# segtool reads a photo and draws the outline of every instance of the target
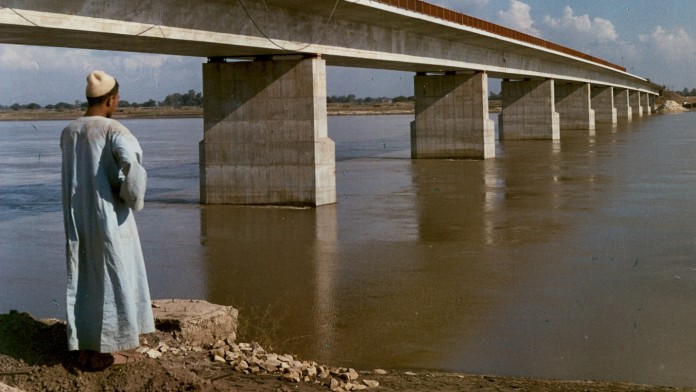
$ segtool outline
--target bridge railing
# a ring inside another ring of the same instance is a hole
[[[505,27],[489,22],[455,11],[419,0],[376,0],[377,2],[393,6],[462,25],[479,29],[497,35],[559,52],[599,64],[624,72],[626,71],[625,67],[620,66],[607,61],[552,42],[548,41]]]

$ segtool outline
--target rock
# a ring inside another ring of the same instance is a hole
[[[348,375],[349,380],[357,380],[359,377],[359,375],[357,371],[352,368],[349,368],[347,373]]]
[[[24,392],[24,390],[19,389],[0,382],[0,392]]]
[[[271,371],[275,371],[279,368],[280,368],[282,363],[276,359],[269,359],[263,363],[263,366],[266,370]]]
[[[213,361],[216,362],[223,362],[223,363],[227,361],[223,357],[216,355],[213,356]]]
[[[374,380],[363,379],[362,381],[365,386],[371,388],[375,388],[379,386],[379,382]]]
[[[357,390],[364,390],[368,389],[368,386],[360,384],[353,384],[352,386],[352,390],[356,391]]]
[[[139,348],[135,349],[136,352],[142,354],[146,353],[150,348],[148,347],[137,347]]]
[[[417,373],[412,372],[408,371],[404,373],[405,375],[412,376],[417,376]]]
[[[145,354],[150,358],[156,359],[161,357],[162,355],[163,354],[155,349],[149,349]]]
[[[372,371],[376,374],[381,375],[386,375],[387,373],[387,371],[383,369],[375,369]]]
[[[314,366],[310,366],[304,369],[303,368],[303,373],[305,376],[312,377],[317,377],[318,373],[317,368]]]
[[[328,368],[327,367],[322,365],[318,367],[318,373],[317,377],[324,379],[329,377],[330,376],[330,372]]]
[[[236,358],[237,360],[237,356],[234,352],[230,351],[226,351],[224,357],[225,359],[229,361],[234,361]]]
[[[679,113],[684,112],[688,112],[689,110],[678,103],[672,100],[667,100],[666,102],[660,105],[656,108],[656,112],[660,114]]]
[[[201,300],[184,300],[170,299],[168,300],[156,300],[152,303],[156,305],[153,309],[156,328],[161,331],[173,333],[175,337],[200,344],[204,342],[216,342],[220,340],[232,339],[236,338],[238,311],[230,306],[217,305]]]
[[[291,372],[285,373],[283,374],[281,378],[285,381],[299,383],[301,380],[301,376],[298,372],[294,371],[289,371]]]

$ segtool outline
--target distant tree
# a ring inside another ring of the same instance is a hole
[[[25,108],[33,110],[37,109],[41,109],[42,106],[36,103],[31,103],[25,106],[27,107]]]
[[[119,107],[124,107],[122,108],[131,107],[131,104],[126,100],[120,100],[118,104]]]
[[[9,107],[12,109],[12,110],[17,111],[21,109],[23,107],[18,103],[15,103]]]
[[[176,93],[166,96],[164,100],[160,102],[160,105],[165,106],[177,107],[188,106],[203,106],[203,98],[202,93],[196,93],[195,90],[190,90],[184,94]]]
[[[153,99],[151,99],[147,101],[142,103],[140,106],[149,108],[156,107],[158,106],[157,102]]]
[[[74,106],[75,105],[64,102],[60,102],[56,104],[55,105],[55,109],[72,109]]]
[[[502,95],[499,93],[498,93],[491,91],[489,94],[489,99],[495,100],[499,100],[502,99]]]
[[[350,94],[348,95],[344,95],[340,96],[334,95],[327,97],[327,102],[330,103],[352,103],[356,102],[356,98],[354,94]]]

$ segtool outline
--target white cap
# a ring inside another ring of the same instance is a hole
[[[86,97],[91,98],[95,98],[103,96],[110,92],[114,88],[116,84],[115,78],[107,74],[104,71],[96,70],[87,75]]]

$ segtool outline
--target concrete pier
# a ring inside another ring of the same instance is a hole
[[[325,62],[318,58],[296,60],[231,62],[213,61],[203,65],[203,80],[206,103],[204,111],[204,138],[200,144],[200,164],[201,202],[211,204],[266,204],[319,206],[336,202],[335,173],[335,146],[327,135],[326,96],[326,75]]]
[[[642,117],[643,115],[643,108],[641,98],[641,92],[636,90],[629,90],[629,104],[632,110],[633,118]]]
[[[613,125],[617,124],[617,110],[614,103],[614,91],[613,87],[607,86],[592,86],[591,91],[591,104],[595,114],[595,123],[598,125]]]
[[[528,80],[520,81],[502,80],[502,111],[499,117],[499,136],[500,140],[509,139],[545,139],[558,140],[560,136],[560,119],[555,107],[554,79]]]
[[[617,118],[620,120],[630,122],[632,121],[633,113],[630,103],[629,91],[626,89],[614,88],[614,98],[615,106],[617,110]]]
[[[643,113],[646,115],[651,115],[652,113],[651,95],[646,93],[641,93],[641,105],[643,109]]]
[[[560,119],[560,131],[564,136],[571,135],[576,135],[583,136],[593,132],[595,129],[595,112],[592,108],[591,103],[591,87],[589,83],[560,83],[556,82],[554,87],[555,93],[555,107]]]
[[[478,159],[493,158],[495,154],[495,137],[494,122],[489,118],[488,105],[488,81],[486,73],[480,72],[472,74],[455,74],[435,75],[419,74],[414,77],[415,105],[415,120],[411,124],[411,142],[412,158],[461,158]]]

